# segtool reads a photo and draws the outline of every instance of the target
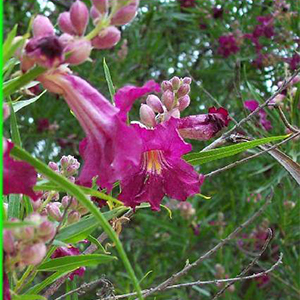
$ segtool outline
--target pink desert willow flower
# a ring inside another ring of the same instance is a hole
[[[4,151],[3,158],[3,191],[4,195],[13,194],[23,194],[29,196],[32,200],[37,201],[38,197],[33,190],[33,186],[35,186],[37,179],[37,174],[34,168],[26,162],[16,160],[10,157],[10,152],[14,146],[14,144],[4,139],[3,144]]]
[[[120,110],[114,106],[101,94],[84,80],[78,77],[68,73],[68,69],[61,68],[44,74],[38,78],[43,85],[51,92],[62,95],[71,109],[74,113],[86,134],[86,138],[80,143],[80,153],[84,160],[84,164],[79,177],[80,184],[87,185],[91,185],[93,177],[98,176],[97,181],[98,185],[103,188],[111,189],[114,182],[123,178],[124,174],[127,174],[128,167],[138,165],[140,159],[141,147],[141,141],[134,129],[129,127],[121,119],[120,114]]]
[[[208,113],[209,114],[203,114],[188,116],[183,118],[179,120],[178,125],[178,130],[180,134],[183,138],[186,138],[198,140],[207,140],[211,138],[215,135],[221,130],[225,127],[227,127],[230,120],[228,115],[228,111],[222,107],[217,109],[214,107],[210,107]]]
[[[219,40],[219,44],[218,53],[224,57],[225,58],[226,58],[232,54],[238,53],[239,49],[235,36],[231,34],[228,35],[225,35],[220,37]]]
[[[144,128],[136,124],[132,125],[142,140],[143,144],[143,153],[138,167],[128,174],[128,176],[121,181],[121,185],[122,191],[118,198],[126,205],[134,208],[142,202],[150,202],[152,210],[159,210],[161,201],[165,195],[171,198],[181,201],[185,201],[188,197],[196,194],[200,192],[200,187],[204,181],[204,176],[197,173],[192,166],[185,162],[181,157],[185,154],[191,151],[192,147],[182,139],[178,133],[177,128],[178,119],[172,118],[168,121],[160,124],[153,129]]]

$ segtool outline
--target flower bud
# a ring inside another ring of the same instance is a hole
[[[9,254],[9,253],[13,253],[15,249],[14,244],[14,237],[11,231],[9,230],[4,230],[3,233],[3,248],[5,252]]]
[[[17,49],[14,54],[18,59],[21,59],[22,53],[24,47],[24,43],[21,43],[21,44]],[[18,43],[19,41],[23,39],[23,36],[16,36],[13,40],[12,45],[14,45]]]
[[[68,215],[68,219],[67,219],[69,224],[72,224],[78,222],[80,219],[80,215],[77,211],[73,211]]]
[[[172,117],[179,119],[180,117],[180,112],[178,108],[175,108],[171,110],[164,114],[164,120],[165,122],[169,120]]]
[[[296,206],[295,202],[291,201],[284,201],[284,206],[288,209],[292,209]]]
[[[56,204],[52,203],[49,203],[46,208],[49,215],[55,220],[59,222],[60,222],[62,218],[62,214],[59,208]]]
[[[160,100],[157,96],[153,95],[149,95],[146,100],[147,105],[151,107],[154,112],[159,113],[163,113],[163,108],[162,104]]]
[[[39,15],[34,18],[34,20],[32,26],[33,31],[33,35],[35,38],[40,37],[38,38],[42,37],[54,35],[54,28],[51,22],[47,17],[40,15]]]
[[[22,263],[26,265],[36,265],[40,263],[45,256],[47,251],[46,247],[44,243],[38,243],[31,246],[27,246],[20,252],[22,253],[21,260],[22,258]]]
[[[89,19],[89,12],[87,7],[82,1],[78,0],[76,0],[76,2],[72,4],[71,8],[70,9],[70,18],[73,26],[76,32],[79,36],[82,36],[85,32]]]
[[[92,2],[95,8],[102,14],[103,14],[107,13],[109,5],[108,4],[108,0],[92,0]]]
[[[50,168],[54,171],[56,172],[60,170],[59,169],[58,165],[54,162],[49,162],[48,164],[49,168]]]
[[[69,12],[64,12],[60,14],[58,18],[58,25],[61,31],[68,34],[73,35],[75,35],[76,32],[73,26],[71,21],[70,14]]]
[[[101,16],[100,12],[99,12],[95,6],[92,6],[90,10],[90,16],[91,16],[93,20],[99,19]]]
[[[3,103],[3,119],[4,121],[9,117],[10,113],[10,109],[7,103]]]
[[[91,42],[83,38],[75,40],[67,45],[64,49],[64,53],[69,55],[65,61],[70,64],[74,65],[78,65],[86,61],[89,57],[92,49]]]
[[[163,92],[167,91],[168,90],[173,91],[173,89],[172,85],[170,81],[163,81],[161,85],[161,88]]]
[[[192,81],[193,80],[189,77],[184,77],[182,81],[184,84],[189,84],[190,85]]]
[[[179,87],[181,82],[179,78],[179,77],[176,76],[172,78],[171,81],[172,86],[174,90],[177,90]]]
[[[21,59],[21,69],[23,73],[25,73],[35,65],[35,61],[26,55],[23,55]]]
[[[125,6],[118,10],[111,20],[111,24],[114,25],[119,26],[124,25],[128,23],[133,20],[136,14],[139,2],[140,1],[135,0],[130,3],[130,4]]]
[[[19,229],[19,237],[20,239],[28,241],[33,239],[35,234],[34,231],[34,227],[30,226],[32,227],[24,227]]]
[[[155,114],[151,108],[151,107],[145,104],[142,104],[140,108],[140,116],[141,122],[148,126],[153,127],[155,127],[156,124],[155,119]]]
[[[79,205],[77,208],[77,210],[80,215],[84,215],[88,213],[89,211],[86,207]]]
[[[172,91],[168,90],[167,90],[163,93],[162,97],[162,101],[164,105],[165,105],[168,110],[171,110],[173,106],[174,102],[174,95]]]
[[[121,33],[117,28],[113,26],[109,26],[101,32],[100,33],[99,35],[92,39],[92,44],[94,48],[99,49],[109,49],[113,47],[119,42],[121,37]]]
[[[43,222],[40,225],[37,233],[39,238],[44,242],[46,242],[52,239],[54,236],[56,232],[55,228],[53,223],[47,220]]]
[[[190,92],[190,85],[186,84],[182,84],[178,90],[177,93],[178,98],[180,98],[186,95]]]
[[[178,107],[180,111],[182,111],[188,107],[190,103],[190,99],[189,95],[186,95],[178,99],[179,106]]]

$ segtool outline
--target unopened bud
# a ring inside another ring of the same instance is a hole
[[[72,211],[68,216],[68,223],[71,224],[78,222],[80,219],[80,214],[76,211]]]
[[[49,162],[48,164],[49,168],[50,168],[54,171],[56,172],[60,170],[59,169],[58,165],[54,162]]]
[[[94,48],[99,49],[109,49],[113,47],[119,42],[121,37],[121,33],[117,28],[113,26],[109,26],[101,32],[100,33],[99,35],[92,39],[92,44]]]
[[[222,278],[225,272],[225,271],[224,267],[220,264],[216,264],[215,267],[217,278]]]
[[[90,10],[90,16],[91,16],[93,20],[99,19],[101,17],[101,13],[99,12],[95,6],[92,6]]]
[[[77,210],[80,215],[84,215],[88,213],[89,211],[85,206],[81,206],[81,205],[77,207]]]
[[[69,55],[65,61],[70,64],[74,65],[78,65],[86,61],[90,56],[92,48],[91,43],[90,41],[83,38],[81,39],[77,39],[67,45],[64,49],[65,54],[69,54]]]
[[[130,2],[130,4],[125,6],[118,10],[111,20],[111,24],[114,25],[119,26],[124,25],[128,23],[133,20],[136,14],[139,2],[140,1],[135,0]]]
[[[49,215],[55,220],[59,222],[62,218],[62,214],[58,206],[53,203],[49,203],[46,208]]]
[[[70,14],[69,12],[64,12],[60,14],[58,18],[58,25],[61,31],[68,34],[73,35],[76,33],[75,29],[72,24]]]
[[[140,108],[140,116],[141,122],[147,126],[154,127],[155,127],[156,124],[155,119],[155,114],[151,107],[145,104],[142,104]]]
[[[193,80],[189,77],[184,77],[182,81],[184,84],[189,84],[190,85],[192,81]]]
[[[82,1],[78,0],[76,0],[76,2],[72,4],[71,8],[70,9],[70,18],[73,26],[79,36],[82,36],[85,32],[89,19],[89,12],[87,7]]]
[[[168,110],[171,110],[173,106],[174,102],[174,95],[172,91],[168,90],[167,90],[163,93],[162,97],[162,101],[164,105],[165,105]]]
[[[33,33],[34,37],[43,37],[47,36],[54,35],[54,28],[51,22],[47,17],[40,15],[39,15],[35,17],[32,25]]]
[[[288,209],[292,209],[296,206],[295,202],[291,201],[284,201],[284,206]]]
[[[92,0],[92,2],[95,8],[102,14],[103,14],[107,13],[109,5],[108,4],[108,0]]]
[[[179,77],[176,76],[172,78],[171,81],[172,86],[174,90],[177,90],[179,87],[181,82],[179,78]]]
[[[149,95],[146,100],[147,105],[151,107],[154,112],[159,113],[163,113],[163,108],[162,104],[160,100],[157,96],[153,95]]]
[[[190,103],[190,99],[189,95],[186,95],[178,99],[179,106],[178,107],[180,111],[182,111],[188,107]]]
[[[35,63],[34,59],[32,59],[26,55],[23,55],[21,59],[21,69],[23,73],[25,73],[35,65]]]
[[[180,98],[186,95],[190,92],[190,85],[188,84],[182,84],[178,90],[177,93],[178,98]]]
[[[172,85],[170,81],[163,81],[161,85],[161,88],[163,92],[167,91],[168,90],[173,91],[173,89]]]
[[[39,229],[37,233],[40,238],[41,238],[43,242],[46,242],[52,239],[54,236],[56,232],[55,228],[52,222],[51,222],[47,220],[47,221],[42,222],[39,227]]]
[[[10,109],[7,103],[3,103],[3,119],[4,121],[9,117],[10,113]]]
[[[178,108],[175,108],[171,110],[164,114],[164,121],[167,121],[172,117],[179,119],[180,117],[180,112]]]
[[[44,243],[38,243],[31,246],[27,246],[22,250],[22,254],[21,259],[22,257],[22,263],[26,265],[36,265],[40,263],[45,256],[47,251],[46,247]]]
[[[14,237],[11,231],[9,230],[4,230],[3,233],[3,248],[6,253],[13,253],[15,249],[14,244]]]
[[[22,239],[28,241],[34,238],[34,227],[31,226],[31,227],[20,228],[20,234],[19,232],[20,239]]]

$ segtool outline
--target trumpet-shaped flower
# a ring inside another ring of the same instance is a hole
[[[47,73],[39,77],[42,84],[50,91],[62,95],[73,112],[76,116],[86,134],[86,138],[80,143],[80,153],[84,160],[84,164],[79,177],[79,182],[84,185],[91,185],[93,177],[98,176],[97,181],[98,185],[109,190],[111,189],[114,182],[122,179],[128,170],[132,166],[138,165],[141,153],[141,141],[137,133],[123,122],[120,117],[120,110],[111,104],[108,100],[89,84],[84,80],[67,72],[61,68]]]
[[[132,170],[125,179],[121,181],[121,185],[122,191],[118,198],[126,205],[134,208],[142,202],[149,202],[153,210],[159,210],[161,201],[165,195],[180,201],[184,201],[190,196],[199,193],[202,182],[203,184],[204,176],[197,173],[194,168],[183,160],[181,156],[191,151],[192,148],[190,144],[185,143],[178,133],[177,128],[178,119],[172,118],[167,122],[161,123],[153,129],[142,128],[138,124],[134,124],[133,126],[143,142],[143,152],[139,166]]]
[[[221,107],[217,109],[215,107],[211,107],[208,114],[193,115],[183,118],[179,120],[178,128],[180,135],[184,138],[194,139],[199,140],[207,140],[211,138],[216,134],[223,128],[227,126],[230,120],[227,110]]]
[[[13,194],[23,194],[29,196],[33,200],[37,200],[38,196],[35,193],[32,188],[36,184],[37,178],[37,174],[34,168],[26,162],[14,160],[14,159],[10,157],[10,152],[14,146],[14,144],[4,139],[3,169],[3,191],[4,195]]]

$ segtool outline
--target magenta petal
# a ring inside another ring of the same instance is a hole
[[[115,95],[115,101],[116,105],[120,110],[120,116],[122,120],[126,121],[126,117],[132,106],[135,101],[136,100],[141,97],[148,93],[153,92],[160,92],[160,86],[153,80],[151,80],[147,82],[141,87],[131,86],[126,86],[118,90],[116,94]]]
[[[251,112],[255,110],[259,105],[259,103],[255,100],[248,100],[244,102],[244,107],[251,111]]]
[[[9,154],[14,145],[14,144],[8,141],[4,141],[6,144],[7,149],[5,151],[3,157],[3,191],[4,195],[13,194],[23,194],[28,196],[34,201],[38,199],[38,197],[35,193],[32,188],[36,185],[37,179],[37,174],[34,168],[26,162],[20,161],[15,160],[9,156]]]
[[[90,185],[94,176],[98,176],[97,183],[103,188],[111,189],[114,182],[122,179],[131,167],[139,164],[142,144],[135,130],[124,123],[119,116],[119,109],[114,106],[101,94],[84,80],[78,77],[64,73],[58,70],[57,72],[51,73],[44,75],[39,78],[45,87],[52,91],[63,95],[70,108],[76,116],[86,134],[86,139],[81,143],[80,152],[84,160],[84,164],[80,174],[79,180],[80,184],[86,185]]]
[[[8,277],[5,271],[3,271],[3,300],[11,300],[10,290],[9,285]]]

